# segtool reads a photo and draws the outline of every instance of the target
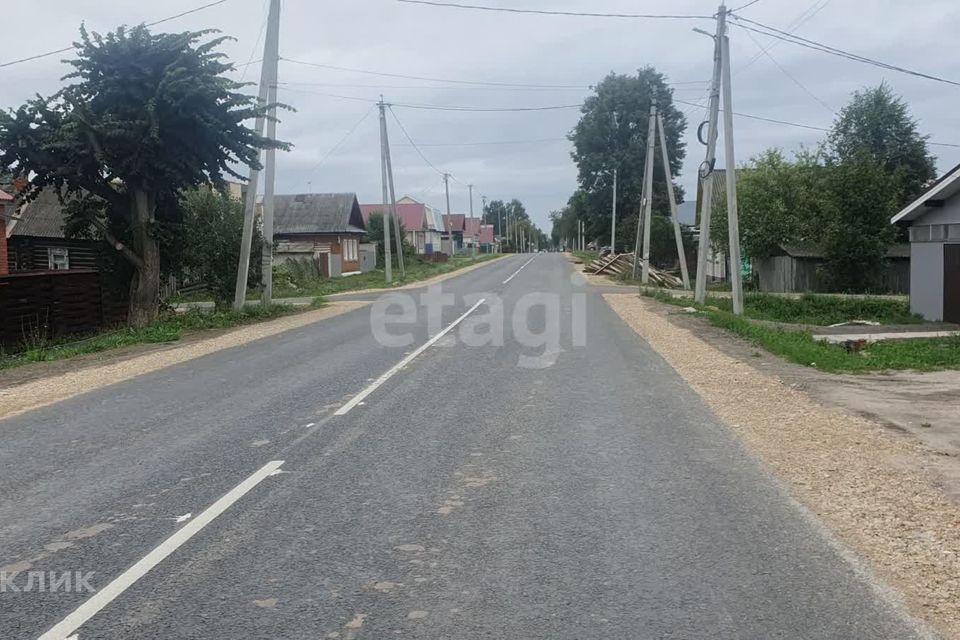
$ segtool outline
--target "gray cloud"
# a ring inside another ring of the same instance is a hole
[[[649,63],[676,81],[707,80],[710,74],[712,46],[708,38],[691,32],[693,25],[710,29],[710,22],[615,20],[488,13],[405,5],[387,0],[345,0],[338,2],[285,1],[281,53],[289,58],[340,66],[422,76],[482,81],[589,86],[611,71],[629,73]],[[356,191],[364,202],[380,199],[377,116],[373,112],[347,141],[319,167],[317,163],[359,119],[381,92],[392,102],[489,107],[575,104],[589,94],[589,89],[533,90],[479,88],[374,76],[281,63],[281,83],[280,98],[298,110],[284,115],[278,134],[296,147],[279,158],[278,191]],[[484,113],[416,110],[397,106],[396,113],[431,162],[466,183],[476,183],[476,211],[481,193],[492,198],[520,198],[541,227],[548,228],[547,213],[563,206],[576,185],[576,171],[563,138],[578,120],[577,109],[522,113]],[[954,35],[960,31],[960,7],[953,0],[929,0],[910,2],[832,0],[796,33],[871,57],[955,79],[960,77]],[[907,99],[923,130],[933,140],[960,144],[955,105],[960,89],[836,58],[781,42],[769,51],[779,64],[831,108],[840,109],[853,90],[885,81]],[[45,0],[42,21],[36,21],[37,4],[21,3],[5,8],[6,23],[25,26],[5,30],[4,60],[62,47],[75,39],[81,20],[92,30],[108,31],[118,24],[155,20],[202,4],[201,0],[169,0],[161,5],[108,0]],[[760,51],[744,30],[731,30],[735,111],[827,127],[834,116],[764,56],[743,68]],[[261,56],[255,47],[266,10],[263,0],[231,0],[225,4],[163,25],[166,30],[216,28],[238,39],[223,48],[238,65]],[[14,107],[35,93],[55,92],[66,69],[57,56],[0,69],[0,104]],[[391,120],[390,124],[398,191],[443,206],[441,177],[427,166]],[[790,150],[817,145],[822,133],[738,118],[734,123],[739,162],[772,145]],[[784,29],[815,1],[762,0],[743,12],[753,19]],[[683,106],[689,117],[688,154],[680,181],[691,195],[703,151],[693,132],[704,110]],[[710,0],[653,0],[642,4],[643,11],[704,14],[716,10]],[[567,10],[638,11],[633,0],[555,0],[550,8]],[[941,172],[960,161],[959,148],[933,147]],[[451,199],[454,210],[468,210],[466,187],[452,181]],[[678,86],[676,98],[702,102],[705,86]],[[438,146],[454,143],[546,140],[508,145]],[[531,0],[489,0],[505,6],[538,6]],[[259,64],[244,69],[246,81],[259,78]],[[318,94],[348,95],[361,101]],[[764,47],[771,41],[755,36]]]

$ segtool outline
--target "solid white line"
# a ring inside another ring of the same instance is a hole
[[[502,284],[506,284],[510,282],[514,277],[520,273],[520,271],[533,261],[537,257],[535,254],[532,258],[525,263],[515,272],[502,282]]]
[[[180,529],[132,566],[95,594],[60,622],[41,636],[38,640],[65,640],[95,615],[201,530],[262,481],[278,469],[285,461],[277,460],[268,463],[231,490],[194,519]]]
[[[336,411],[333,415],[344,415],[358,405],[369,395],[412,361],[418,356],[448,333],[485,302],[485,298],[480,300],[453,322],[414,351],[408,355]]]

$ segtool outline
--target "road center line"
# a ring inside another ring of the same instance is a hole
[[[502,284],[507,284],[517,275],[529,264],[538,256],[535,255],[531,258],[525,263],[515,272],[502,282]]]
[[[262,481],[276,471],[285,463],[281,459],[269,462],[219,499],[194,519],[181,528],[132,566],[95,594],[60,622],[41,636],[38,640],[63,640],[75,632],[95,615],[201,530]]]
[[[337,410],[333,415],[344,415],[354,408],[368,396],[427,349],[434,344],[458,325],[483,303],[486,301],[484,297],[453,322],[395,365]]]

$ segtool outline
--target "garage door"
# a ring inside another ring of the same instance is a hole
[[[960,324],[960,244],[944,244],[944,280],[943,315],[945,321]]]

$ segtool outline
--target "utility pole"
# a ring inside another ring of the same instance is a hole
[[[244,205],[244,220],[235,291],[234,308],[241,311],[245,304],[257,194],[259,183],[259,170],[251,167]],[[279,0],[271,0],[270,4],[258,98],[258,105],[262,107],[276,102],[276,89],[279,54],[279,37],[280,5]],[[262,116],[255,119],[255,129],[258,135],[263,135],[266,119]],[[271,139],[275,139],[275,120],[276,110],[274,106],[270,113],[272,134],[267,134]],[[264,257],[268,250],[272,251],[272,237],[265,236]],[[267,151],[268,165],[273,163],[270,158],[273,150]],[[267,182],[272,181],[268,168]],[[271,210],[271,230],[272,228],[272,208]],[[271,208],[273,203],[271,193]]]
[[[455,253],[455,244],[453,230],[452,219],[450,209],[449,182],[449,173],[444,173],[443,175],[446,199],[446,209],[447,215],[445,225],[449,227],[448,232],[450,243],[450,252],[451,258]]]
[[[391,236],[388,205],[389,199],[389,194],[386,143],[386,124],[384,104],[382,98],[378,104],[379,108],[381,153],[381,168],[383,215],[383,229],[385,264],[385,282],[389,285],[392,281],[392,259]]]
[[[724,30],[721,40],[725,155],[725,165],[730,270],[734,314],[742,316],[744,306],[741,267],[741,260],[736,181],[736,168],[734,148],[733,116],[729,37]]]
[[[272,304],[272,282],[274,227],[276,160],[276,149],[272,147],[266,150],[265,171],[265,185],[263,215],[263,235],[264,241],[262,266],[263,290],[261,303],[264,307]],[[271,0],[270,14],[273,19],[270,25],[274,31],[270,50],[265,52],[263,64],[269,68],[270,76],[270,83],[268,87],[268,104],[271,105],[267,125],[267,139],[276,143],[276,113],[279,53],[280,0]]]
[[[710,229],[712,209],[713,183],[712,173],[715,166],[722,65],[721,40],[725,31],[726,9],[722,3],[718,9],[716,35],[712,36],[714,41],[714,63],[709,102],[709,111],[705,161],[701,166],[699,172],[701,191],[700,227],[694,301],[703,304],[706,297],[706,268],[710,242]]]
[[[665,182],[667,186],[671,217],[674,229],[675,238],[680,264],[683,285],[685,289],[690,289],[689,277],[682,237],[677,211],[677,205],[672,181],[672,177],[662,115],[658,113],[656,117],[662,154],[662,161],[664,168]]]
[[[611,236],[611,253],[614,254],[616,253],[615,245],[616,231],[617,197],[617,191],[618,169],[614,167],[613,174],[612,201],[612,213]]]
[[[656,131],[655,124],[657,116],[657,108],[654,102],[650,107],[648,122],[648,132],[645,162],[643,191],[643,209],[642,222],[643,226],[642,265],[641,282],[646,285],[649,281],[649,259],[652,223],[653,180]],[[634,274],[636,274],[636,260],[634,266]],[[638,220],[638,235],[640,225]]]
[[[398,245],[397,254],[397,259],[401,278],[405,278],[405,267],[403,257],[403,239],[397,209],[392,168],[392,161],[385,115],[385,105],[382,95],[379,105],[381,122],[382,144],[382,151],[384,155],[386,172],[387,172],[387,182],[389,189],[389,200],[391,208],[391,215]]]
[[[643,257],[641,281],[645,285],[649,282],[650,252],[652,221],[653,183],[656,132],[657,108],[655,103],[650,106],[650,113],[648,125],[647,159],[649,171],[645,175],[645,182],[644,189],[646,193],[644,205],[643,225],[644,229],[643,240]]]

